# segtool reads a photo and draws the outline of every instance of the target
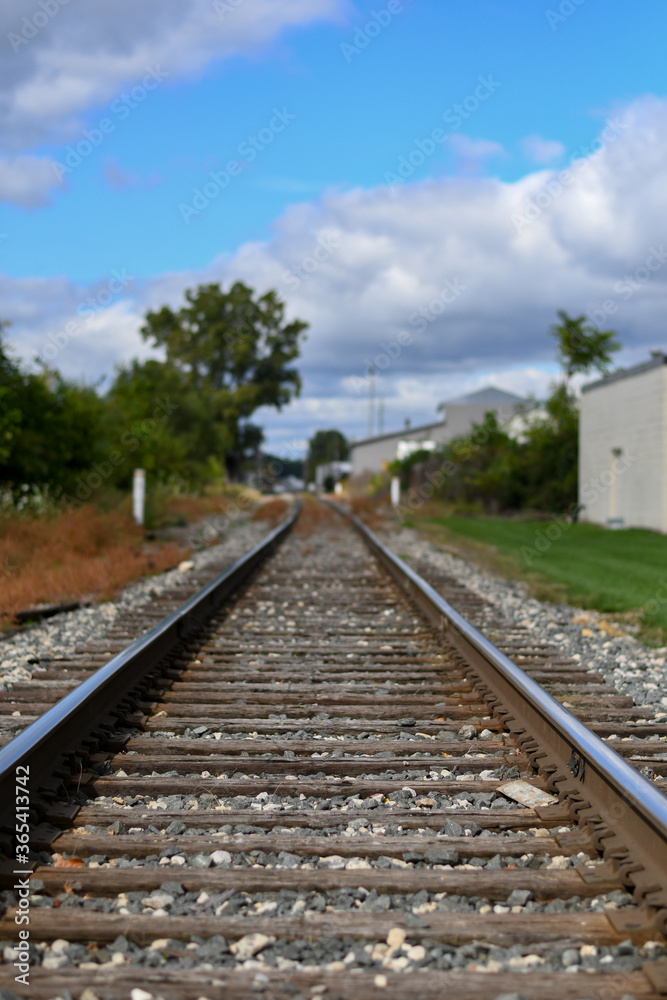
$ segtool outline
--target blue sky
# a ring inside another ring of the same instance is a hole
[[[26,360],[40,352],[91,295],[99,306],[92,323],[58,351],[52,362],[72,377],[94,380],[146,349],[136,334],[146,308],[180,301],[184,289],[203,281],[244,279],[259,290],[277,285],[291,312],[312,323],[303,358],[304,395],[281,414],[261,413],[270,447],[298,450],[317,427],[340,426],[348,435],[363,435],[366,427],[364,368],[405,328],[413,338],[387,366],[380,382],[388,426],[433,419],[437,401],[490,382],[515,391],[544,393],[554,370],[547,328],[559,307],[597,315],[619,330],[628,362],[660,344],[666,280],[660,267],[636,278],[629,298],[615,286],[642,266],[666,231],[660,180],[667,152],[664,55],[667,9],[657,0],[645,0],[639,16],[618,0],[470,2],[415,0],[346,3],[342,0],[148,0],[138,8],[128,0],[9,2],[0,16],[4,53],[0,178],[0,314],[13,321],[9,337]],[[323,241],[328,248],[312,273],[289,279]],[[115,272],[133,277],[111,296],[106,291]],[[565,182],[560,174],[577,154],[584,166]],[[543,203],[534,220],[522,214],[537,194]],[[448,281],[461,290],[450,301],[443,291]],[[410,320],[421,309],[427,325]]]

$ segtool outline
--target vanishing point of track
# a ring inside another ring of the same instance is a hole
[[[12,891],[17,856],[12,811],[5,826],[4,962],[0,967],[0,996],[88,1000],[171,998],[453,998],[651,998],[667,994],[664,928],[667,903],[667,798],[639,772],[649,764],[662,783],[664,726],[642,723],[621,698],[575,664],[554,660],[546,646],[499,622],[490,629],[498,645],[524,665],[525,674],[357,523],[357,532],[339,513],[307,501],[293,531],[287,522],[250,556],[205,586],[202,600],[185,593],[167,594],[138,622],[122,622],[115,633],[3,696],[0,719],[8,728],[36,719],[0,750],[0,785],[5,809],[13,804],[16,767],[30,768],[32,897],[29,913],[29,952],[19,946],[21,900]],[[536,678],[579,704],[589,729],[536,684]],[[466,616],[489,617],[473,594],[453,594]],[[169,613],[142,639],[121,648],[141,630]],[[29,986],[16,979],[27,955]]]

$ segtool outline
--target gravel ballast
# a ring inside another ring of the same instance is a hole
[[[115,600],[57,615],[0,641],[0,691],[9,691],[14,684],[24,682],[33,675],[39,675],[40,665],[54,659],[73,655],[77,649],[92,640],[101,640],[123,612],[138,610],[169,588],[186,585],[191,574],[215,563],[232,563],[261,540],[268,532],[267,522],[260,520],[254,521],[246,518],[238,520],[231,525],[227,537],[220,543],[193,553],[176,568],[138,581],[124,588]]]
[[[382,534],[383,541],[409,563],[424,562],[445,573],[491,604],[511,623],[515,623],[534,633],[536,639],[549,642],[565,656],[581,663],[582,668],[598,672],[621,693],[630,696],[636,706],[646,709],[646,720],[667,719],[667,647],[650,649],[628,634],[608,634],[623,631],[608,616],[562,604],[555,605],[532,598],[525,584],[503,579],[421,538],[414,529],[404,528]]]

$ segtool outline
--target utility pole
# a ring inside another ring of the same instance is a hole
[[[380,397],[378,404],[378,433],[381,434],[384,432],[384,399]]]

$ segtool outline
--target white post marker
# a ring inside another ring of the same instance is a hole
[[[144,469],[135,469],[133,479],[132,503],[133,515],[135,522],[140,525],[143,525],[144,521],[145,495],[145,479],[146,475]]]
[[[390,497],[392,506],[397,508],[400,503],[400,477],[392,477],[390,488]]]

